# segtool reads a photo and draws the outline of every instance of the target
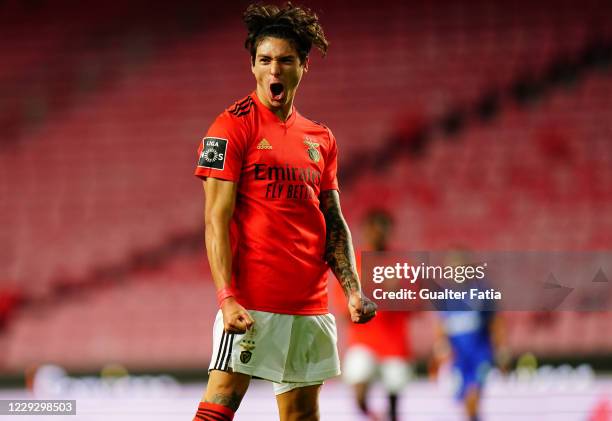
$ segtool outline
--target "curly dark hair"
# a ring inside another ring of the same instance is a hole
[[[252,63],[254,64],[258,45],[264,38],[270,36],[288,40],[294,44],[301,62],[304,63],[313,45],[313,43],[325,57],[329,44],[319,23],[317,15],[308,8],[295,6],[289,1],[283,8],[273,5],[250,4],[244,13],[243,20],[249,32],[244,46],[250,52]]]

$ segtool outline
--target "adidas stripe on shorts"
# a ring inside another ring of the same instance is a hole
[[[244,334],[232,334],[224,331],[222,313],[218,310],[213,329],[213,352],[209,369],[241,373],[274,382],[275,393],[280,394],[299,387],[320,384],[325,380],[340,374],[340,364],[337,348],[337,333],[334,315],[329,314],[310,316],[280,314],[250,310],[250,314],[255,321],[254,326]]]

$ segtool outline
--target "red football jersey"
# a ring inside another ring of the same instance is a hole
[[[376,316],[372,320],[365,324],[359,324],[349,323],[348,334],[348,346],[357,345],[365,345],[371,349],[378,357],[389,357],[394,356],[406,358],[411,357],[408,329],[409,312],[385,311],[378,311]]]
[[[347,346],[350,347],[356,345],[365,345],[380,358],[393,357],[412,358],[409,330],[410,312],[388,311],[377,311],[376,317],[364,324],[356,324],[348,320],[347,327]],[[336,286],[332,288],[334,298],[339,310],[346,311],[346,299],[340,285],[336,282]],[[361,269],[361,252],[356,252],[356,259],[357,267]]]
[[[326,233],[324,216],[319,208],[320,191],[338,189],[336,139],[327,127],[303,117],[293,108],[290,118],[284,122],[262,104],[254,92],[218,116],[199,146],[195,175],[202,178],[211,177],[238,183],[236,204],[230,228],[232,251],[232,283],[238,302],[248,309],[287,314],[311,315],[328,313],[327,282],[328,267],[324,259]]]

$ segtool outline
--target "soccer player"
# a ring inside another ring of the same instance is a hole
[[[326,273],[330,267],[344,289],[352,322],[365,323],[375,316],[376,305],[362,294],[349,229],[341,213],[337,177],[337,148],[334,136],[328,128],[299,114],[293,104],[300,81],[309,68],[308,56],[313,44],[325,55],[328,44],[316,15],[309,10],[288,4],[281,8],[269,5],[250,5],[243,16],[248,32],[245,46],[250,54],[252,72],[256,81],[255,91],[225,110],[214,122],[200,145],[196,175],[203,179],[205,198],[205,232],[207,253],[220,307],[213,329],[213,350],[207,388],[194,420],[232,420],[253,376],[273,382],[281,421],[318,420],[318,394],[323,381],[340,373],[337,349],[335,319],[328,313]]]
[[[440,330],[440,339],[436,346],[437,360],[443,360],[448,358],[452,359],[453,377],[456,382],[456,398],[462,402],[467,416],[470,421],[480,420],[480,404],[483,387],[489,370],[497,363],[503,371],[505,362],[501,360],[505,348],[496,344],[501,342],[502,320],[492,311],[475,310],[457,311],[451,311],[440,312],[441,323]]]
[[[462,402],[466,415],[470,421],[480,421],[480,405],[482,392],[488,372],[493,366],[498,365],[503,372],[507,363],[507,351],[504,345],[505,337],[503,330],[503,322],[500,315],[494,311],[479,309],[479,305],[484,308],[480,303],[458,301],[448,303],[445,311],[439,311],[438,338],[434,347],[434,357],[437,361],[436,366],[445,360],[452,360],[452,373],[456,389],[456,398]],[[468,261],[462,251],[451,253],[451,264],[456,265],[464,265]]]
[[[367,397],[368,391],[374,381],[380,379],[388,398],[388,415],[390,420],[394,421],[398,419],[398,397],[410,378],[411,366],[407,363],[410,356],[408,329],[408,312],[382,311],[377,314],[376,318],[364,326],[348,325],[348,347],[344,359],[343,377],[346,382],[353,386],[358,407],[363,414],[373,420],[378,419],[369,406]],[[372,210],[365,216],[363,229],[365,244],[364,250],[371,251],[385,251],[389,249],[389,239],[393,225],[391,215],[382,210]]]

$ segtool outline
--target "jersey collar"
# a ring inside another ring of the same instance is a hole
[[[266,117],[267,120],[271,121],[276,122],[282,126],[288,127],[292,126],[296,119],[297,111],[294,105],[292,105],[292,110],[291,114],[287,120],[283,121],[275,114],[261,102],[257,95],[256,91],[253,91],[251,95],[256,104],[257,107],[262,110],[262,112]]]

